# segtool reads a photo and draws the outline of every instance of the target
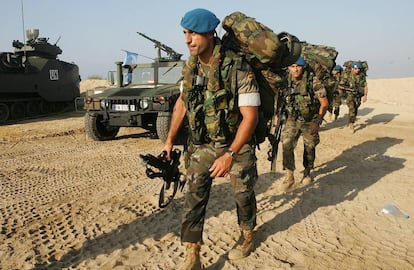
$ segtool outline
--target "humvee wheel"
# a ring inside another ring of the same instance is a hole
[[[171,121],[171,117],[172,113],[170,112],[159,112],[156,121],[156,131],[159,138],[163,143],[166,141],[168,134]],[[182,127],[179,131],[175,139],[174,144],[177,145],[182,145],[186,143],[187,137],[186,127]]]
[[[167,138],[171,120],[171,113],[169,112],[158,112],[157,118],[156,121],[156,130],[158,137],[163,143],[165,142]]]
[[[96,141],[113,140],[118,133],[120,128],[106,125],[103,121],[103,116],[98,114],[90,113],[86,113],[84,119],[85,132],[90,138]]]

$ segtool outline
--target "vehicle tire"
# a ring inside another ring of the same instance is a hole
[[[9,119],[10,113],[10,111],[7,104],[5,103],[0,103],[0,123],[5,122]]]
[[[156,123],[156,128],[157,134],[160,140],[164,143],[166,141],[168,134],[171,121],[171,117],[172,113],[170,112],[159,112],[157,116]],[[176,137],[174,143],[176,145],[182,145],[186,142],[187,138],[186,128],[182,127]]]
[[[25,116],[25,112],[26,112],[24,103],[22,102],[16,102],[11,105],[10,114],[11,114],[11,118],[15,120],[19,119],[23,119]]]
[[[86,113],[84,119],[85,132],[90,138],[96,141],[113,140],[118,133],[120,128],[118,127],[109,126],[103,123],[103,116],[98,114],[92,113]]]
[[[26,105],[26,110],[29,117],[38,116],[41,112],[41,108],[40,101],[36,100],[32,100],[34,101],[29,101]]]

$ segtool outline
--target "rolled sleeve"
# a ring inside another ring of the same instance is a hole
[[[239,78],[241,78],[238,82],[239,87],[238,88],[238,103],[239,107],[244,106],[260,106],[261,102],[258,84],[255,78],[255,76],[253,72],[249,71],[245,72],[241,72],[242,74],[239,73]]]

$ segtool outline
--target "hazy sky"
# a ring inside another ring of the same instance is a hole
[[[155,58],[156,54],[153,44],[136,33],[141,32],[165,44],[183,55],[186,59],[188,54],[180,24],[181,18],[186,11],[200,7],[209,9],[222,19],[231,12],[240,11],[270,27],[276,33],[286,31],[309,43],[327,45],[335,47],[339,53],[336,63],[341,64],[348,60],[367,60],[369,65],[368,78],[414,77],[414,32],[411,28],[414,24],[414,0],[378,1],[344,0],[340,1],[306,0],[301,1],[257,0],[212,0],[208,1],[170,0],[41,0],[0,0],[2,12],[0,19],[0,51],[13,51],[12,41],[17,39],[23,41],[23,29],[36,28],[40,29],[40,37],[48,37],[53,44],[60,38],[58,44],[63,51],[59,59],[78,64],[82,78],[86,79],[93,74],[106,78],[108,70],[116,70],[115,61],[123,61],[125,54],[122,49],[140,53],[139,62],[149,62],[144,56]],[[220,28],[216,28],[220,36],[225,32]],[[24,21],[22,17],[22,2],[23,7]]]

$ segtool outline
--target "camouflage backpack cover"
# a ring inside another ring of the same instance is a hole
[[[305,42],[302,42],[302,55],[305,60],[308,64],[310,68],[315,74],[319,79],[324,80],[330,77],[332,69],[336,66],[336,60],[338,53],[334,47],[327,46],[323,45],[316,45]]]
[[[287,83],[286,68],[297,60],[302,55],[308,64],[310,69],[320,78],[324,78],[329,75],[335,64],[335,62],[338,52],[332,47],[320,45],[315,45],[305,42],[301,42],[297,37],[286,32],[282,32],[278,34],[274,33],[273,30],[259,22],[255,18],[249,17],[240,12],[233,12],[224,18],[222,22],[222,27],[226,32],[222,38],[223,47],[226,47],[242,55],[255,71],[256,78],[260,88],[260,92],[262,103],[260,110],[261,118],[256,131],[256,137],[261,137],[257,140],[262,143],[266,136],[266,127],[268,120],[272,118],[274,114],[274,100],[275,96],[281,90],[287,87]]]

